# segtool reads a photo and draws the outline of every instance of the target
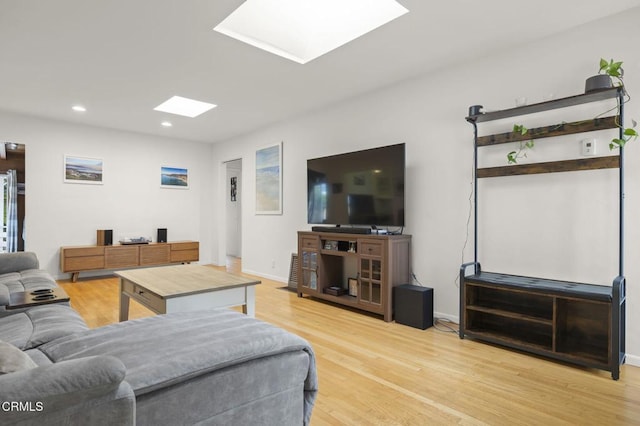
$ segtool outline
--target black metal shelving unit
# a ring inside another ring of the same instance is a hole
[[[499,111],[466,116],[466,120],[474,127],[474,261],[460,266],[460,338],[468,337],[588,367],[609,371],[614,380],[619,379],[620,365],[625,361],[625,315],[626,307],[624,267],[624,148],[620,147],[618,156],[613,156],[486,168],[478,168],[478,149],[484,146],[608,129],[618,129],[619,137],[623,138],[624,108],[624,87],[613,88]],[[482,271],[478,256],[478,179],[528,174],[604,169],[619,168],[619,252],[618,275],[609,286],[543,279]],[[513,132],[478,137],[478,124],[491,121],[608,100],[616,98],[618,115],[572,123],[561,123],[529,130],[526,135],[518,135]]]

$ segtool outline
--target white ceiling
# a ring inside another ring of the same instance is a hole
[[[541,0],[522,2],[510,0],[398,0],[410,13],[303,66],[212,31],[213,27],[241,4],[243,0],[0,0],[0,109],[35,116],[195,141],[219,142],[433,70],[453,65],[495,51],[547,36],[596,19],[638,6],[638,0],[597,1],[593,0]],[[194,119],[159,112],[152,109],[174,94],[216,104],[216,108]],[[70,107],[77,103],[87,106],[87,113],[77,114]],[[170,128],[161,127],[160,122],[169,119],[174,125]]]

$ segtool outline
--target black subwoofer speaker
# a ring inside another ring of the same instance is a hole
[[[167,229],[165,228],[158,228],[157,231],[157,242],[160,243],[166,243],[167,241]]]
[[[395,321],[400,324],[406,325],[423,330],[433,326],[433,288],[417,286],[409,284],[405,284],[394,287],[393,304]]]

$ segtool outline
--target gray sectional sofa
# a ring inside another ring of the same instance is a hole
[[[39,263],[36,255],[32,252],[19,252],[15,253],[0,253],[0,317],[10,313],[16,313],[14,311],[7,312],[6,307],[9,303],[9,298],[12,293],[45,289],[51,289],[57,287],[57,283],[53,279],[46,271],[38,269]]]
[[[69,304],[57,303],[24,309],[17,312],[3,310],[0,319],[0,423],[27,425],[173,425],[206,424],[296,425],[309,423],[317,392],[317,380],[314,354],[307,341],[284,330],[234,311],[225,309],[161,315],[90,329]],[[56,284],[49,276],[35,274],[50,281],[37,284],[27,279],[38,269],[36,256],[27,253],[36,263],[10,258],[9,262],[20,266],[20,271],[9,271],[4,261],[6,255],[0,253],[0,298],[20,289],[32,290]]]

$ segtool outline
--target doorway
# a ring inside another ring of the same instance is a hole
[[[0,252],[7,252],[24,251],[25,244],[24,237],[25,201],[25,145],[9,142],[0,142],[0,185],[3,194],[0,206]]]
[[[226,182],[225,186],[226,190],[225,202],[226,216],[226,224],[225,228],[226,232],[226,256],[240,259],[242,254],[242,159],[236,159],[225,163],[226,167]]]

